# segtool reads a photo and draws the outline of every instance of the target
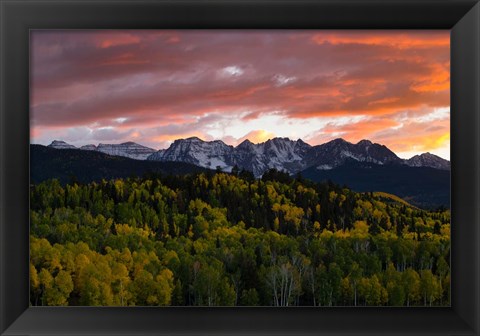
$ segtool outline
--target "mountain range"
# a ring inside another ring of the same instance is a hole
[[[354,144],[342,139],[336,139],[320,145],[312,146],[299,139],[294,141],[287,138],[274,138],[258,144],[254,144],[247,139],[235,147],[218,140],[212,141],[204,141],[195,136],[185,139],[175,140],[168,148],[157,151],[154,149],[131,142],[119,144],[112,144],[86,145],[78,149],[96,151],[111,155],[124,156],[132,159],[167,162],[184,162],[210,169],[220,169],[229,172],[236,166],[240,169],[245,169],[253,172],[256,177],[261,177],[265,171],[272,168],[294,174],[315,166],[316,170],[330,170],[338,167],[349,160],[384,165],[388,163],[404,165],[412,167],[427,167],[444,170],[450,170],[450,162],[430,153],[424,153],[406,160],[400,158],[392,151],[383,145],[366,140]],[[63,141],[54,140],[48,147],[59,149],[75,149],[76,147]]]
[[[408,159],[400,158],[386,146],[366,140],[353,144],[341,138],[313,147],[300,139],[276,138],[257,144],[245,140],[236,147],[228,145],[221,141],[204,141],[196,137],[191,138],[175,140],[167,149],[157,150],[134,143],[87,145],[79,148],[62,141],[54,141],[47,147],[39,145],[32,145],[32,181],[40,181],[50,178],[57,178],[66,183],[72,175],[82,182],[144,174],[150,172],[157,172],[169,174],[181,174],[220,169],[229,173],[235,166],[252,172],[258,179],[268,170],[274,168],[280,171],[285,171],[292,175],[299,173],[304,177],[314,181],[332,181],[360,192],[379,191],[390,193],[398,196],[417,206],[424,208],[449,207],[450,201],[450,162],[430,153],[424,153]]]
[[[77,149],[95,151],[110,155],[126,157],[139,160],[143,160],[147,159],[150,155],[156,152],[156,150],[133,142],[128,142],[120,144],[103,144],[101,143],[97,146],[91,144],[83,146],[79,148],[60,140],[55,140],[47,147],[58,149]]]

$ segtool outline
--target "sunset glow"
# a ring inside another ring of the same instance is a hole
[[[240,31],[236,30],[214,31],[170,31],[48,31],[33,31],[31,41],[31,143],[48,144],[55,139],[78,145],[132,141],[157,149],[167,148],[174,139],[196,136],[205,140],[221,140],[234,146],[246,139],[256,143],[275,137],[300,138],[313,146],[340,137],[355,143],[365,138],[385,145],[404,159],[426,151],[450,159],[450,31]]]

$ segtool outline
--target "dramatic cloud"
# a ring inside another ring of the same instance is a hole
[[[32,32],[31,47],[31,142],[47,144],[55,139],[62,139],[76,145],[104,142],[117,143],[131,140],[156,148],[164,148],[177,138],[197,136],[207,140],[220,139],[234,146],[248,137],[254,143],[276,136],[301,138],[313,145],[339,137],[355,142],[364,138],[384,144],[404,157],[427,151],[449,158],[450,42],[448,31],[300,31],[293,30],[225,31],[177,31],[169,30],[147,31],[39,31]]]

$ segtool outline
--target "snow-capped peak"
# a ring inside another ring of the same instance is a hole
[[[353,144],[343,139],[339,138],[331,141],[324,144],[312,147],[311,155],[306,159],[310,162],[306,165],[322,167],[318,169],[325,169],[324,167],[331,167],[333,168],[341,165],[350,160],[373,163],[382,165],[388,163],[400,163],[402,160],[386,147],[375,143],[375,144],[368,140],[363,140],[355,144]]]
[[[366,140],[362,140],[355,144],[339,138],[320,145],[312,146],[299,139],[294,141],[287,138],[275,138],[256,144],[247,139],[235,147],[225,144],[222,140],[205,141],[197,137],[191,137],[184,139],[177,139],[168,148],[157,151],[130,141],[119,144],[100,144],[96,146],[92,144],[83,146],[79,149],[97,151],[111,155],[123,156],[139,160],[172,161],[191,163],[205,168],[214,169],[220,168],[224,171],[230,171],[235,165],[242,169],[252,171],[256,177],[262,176],[265,171],[272,168],[294,174],[310,167],[315,167],[319,170],[330,170],[351,161],[379,164],[404,164],[414,167],[429,167],[446,170],[450,170],[450,162],[430,153],[424,153],[405,160],[401,159],[386,146]],[[48,147],[60,149],[73,149],[78,148],[63,141],[55,140]]]
[[[156,152],[156,150],[130,141],[131,142],[127,142],[119,144],[106,144],[100,143],[96,148],[97,151],[107,154],[112,155],[128,157],[134,159],[143,160],[147,159],[147,157]]]
[[[143,160],[147,159],[147,157],[156,152],[156,150],[130,141],[125,143],[117,144],[105,144],[101,143],[96,146],[93,144],[85,145],[79,148],[82,150],[98,151],[109,155],[126,157],[139,160]]]
[[[364,139],[360,141],[356,144],[358,145],[363,146],[371,146],[373,143],[369,140]]]
[[[254,144],[250,140],[246,139],[236,147],[230,146],[219,140],[213,141],[203,141],[195,137],[192,138],[176,140],[170,147],[162,152],[158,152],[148,158],[149,160],[170,161],[178,161],[191,163],[212,169],[219,167],[226,171],[230,171],[232,167],[236,165],[241,168],[249,170],[253,172],[255,176],[259,177],[267,170],[271,168],[287,171],[291,173],[297,172],[305,168],[304,161],[304,156],[311,146],[300,140],[293,141],[288,138],[276,138],[270,139],[262,143]]]
[[[190,163],[215,170],[218,167],[225,171],[230,171],[234,166],[230,164],[233,148],[234,147],[226,145],[223,141],[218,140],[212,141],[204,141],[196,137],[192,137],[185,139],[178,139],[173,142],[168,149],[159,151],[154,154],[149,156],[147,160],[166,161],[177,161]]]
[[[184,140],[182,141],[198,142],[206,142],[201,139],[195,136],[190,137],[185,139],[174,140],[176,141],[180,141]]]
[[[255,145],[249,140],[247,139],[245,140],[236,147],[237,148],[244,148],[248,149],[254,147]]]
[[[47,146],[49,147],[57,149],[75,149],[78,148],[74,146],[65,142],[66,141],[57,140],[53,140],[51,144]]]
[[[258,178],[267,170],[273,168],[293,174],[312,166],[318,167],[318,169],[332,169],[350,160],[380,164],[391,162],[402,162],[399,158],[385,146],[374,144],[367,140],[360,141],[357,145],[340,138],[318,146],[311,146],[300,139],[294,141],[287,138],[275,138],[256,144],[247,139],[235,147],[229,146],[220,141],[203,141],[195,137],[177,140],[167,149],[156,153],[148,158],[149,160],[172,161],[178,161],[191,163],[214,170],[218,166],[226,170],[236,165],[241,168],[252,171]]]
[[[90,145],[85,145],[80,147],[80,149],[85,150],[90,150],[95,151],[97,150],[97,146],[96,146],[93,144],[88,144]]]
[[[404,161],[406,164],[413,167],[428,167],[445,170],[450,170],[451,165],[449,161],[428,152],[418,155],[416,155],[409,159]]]

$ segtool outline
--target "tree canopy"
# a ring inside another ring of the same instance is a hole
[[[32,305],[164,306],[169,305],[226,306],[236,305],[289,306],[303,305],[326,306],[381,306],[448,305],[450,301],[450,214],[448,210],[424,211],[383,193],[358,193],[331,183],[314,183],[273,170],[266,173],[260,181],[247,172],[235,170],[231,175],[220,171],[181,176],[151,175],[147,177],[110,180],[85,184],[72,183],[63,186],[55,179],[31,186],[31,252],[30,277]]]

